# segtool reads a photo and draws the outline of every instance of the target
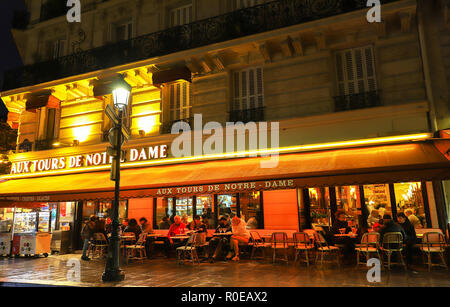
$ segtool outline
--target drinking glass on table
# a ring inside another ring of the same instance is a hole
[[[340,234],[345,234],[345,232],[346,228],[340,228],[339,230]]]

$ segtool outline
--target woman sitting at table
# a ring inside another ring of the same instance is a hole
[[[348,223],[345,218],[345,212],[340,210],[338,210],[335,214],[335,220],[332,226],[332,230],[333,234],[341,234],[340,230],[343,229],[345,229],[344,234],[351,232],[351,228],[349,227]]]
[[[172,238],[172,237],[183,234],[186,232],[186,226],[182,221],[180,216],[176,215],[174,218],[174,223],[170,226],[167,237],[165,241],[165,247],[166,255],[169,259],[170,255],[170,252],[178,247],[183,245],[184,244],[184,240],[178,240],[175,244]]]
[[[234,252],[234,257],[231,259],[234,261],[239,261],[239,243],[241,243],[248,244],[248,243],[250,236],[249,232],[246,228],[246,223],[238,217],[236,216],[232,218],[232,222],[231,224],[232,228],[232,232],[233,234],[231,238],[230,243],[231,248]],[[227,257],[228,260],[232,257],[232,253],[230,252]]]

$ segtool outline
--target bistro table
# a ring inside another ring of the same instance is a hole
[[[213,233],[213,236],[220,237],[232,236],[234,234],[231,232],[227,232],[225,233]]]

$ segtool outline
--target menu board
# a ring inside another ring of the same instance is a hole
[[[15,232],[18,233],[28,233],[35,232],[36,230],[36,212],[30,212],[28,213],[22,212],[20,213],[16,213],[15,222]]]

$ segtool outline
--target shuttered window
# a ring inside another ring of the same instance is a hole
[[[178,26],[190,23],[192,22],[192,4],[191,4],[184,6],[173,9],[170,12],[170,25],[171,27]]]
[[[263,79],[263,72],[261,67],[255,67],[257,68],[252,68],[234,72],[234,98],[232,108],[232,110],[244,110],[260,108],[264,106]]]
[[[233,7],[235,10],[245,8],[262,4],[263,1],[261,0],[232,0],[233,2],[234,7]]]
[[[53,58],[55,59],[61,57],[63,57],[65,54],[66,40],[64,39],[59,39],[54,43],[53,52]]]
[[[336,53],[336,64],[339,95],[348,95],[367,92],[376,91],[377,89],[373,48],[370,46],[365,46],[367,47],[356,48],[340,51]]]
[[[191,86],[189,82],[184,81],[182,82],[174,83],[169,85],[169,102],[170,120],[174,121],[182,119],[187,119],[191,117]]]

